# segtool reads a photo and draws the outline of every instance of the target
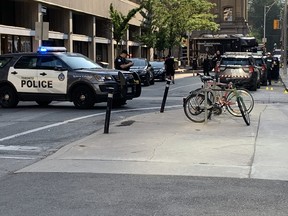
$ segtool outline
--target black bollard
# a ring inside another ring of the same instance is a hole
[[[164,111],[164,109],[167,97],[170,84],[171,80],[167,79],[166,86],[164,93],[164,94],[161,107],[160,112],[163,113]]]
[[[109,133],[109,127],[111,112],[113,102],[113,98],[114,88],[110,87],[112,88],[109,88],[108,95],[107,103],[106,114],[105,120],[104,131],[105,134]]]

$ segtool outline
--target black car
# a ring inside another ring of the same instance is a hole
[[[220,79],[220,82],[227,83],[231,81],[235,82],[239,86],[241,86],[250,90],[255,91],[259,88],[260,88],[260,71],[258,67],[256,65],[255,59],[253,58],[251,53],[245,52],[228,52],[221,56],[221,59],[219,65],[216,70]]]
[[[157,79],[162,80],[160,81],[165,81],[166,77],[166,71],[164,61],[151,61],[150,63],[151,65],[154,69],[154,78]]]
[[[19,53],[5,54],[0,56],[0,103],[3,108],[16,107],[19,101],[35,101],[40,105],[47,105],[54,101],[69,101],[73,102],[76,108],[84,109],[93,107],[95,103],[103,102],[107,102],[108,94],[113,87],[113,106],[119,106],[124,105],[126,101],[140,96],[141,92],[141,83],[137,74],[132,72],[115,70],[109,69],[105,69],[100,66],[81,54],[75,53],[67,53],[64,48],[59,48],[51,47],[45,48],[41,47],[37,53]]]
[[[267,66],[264,58],[263,55],[259,54],[253,54],[253,58],[255,59],[256,66],[260,71],[260,79],[261,85],[266,86],[267,86]]]
[[[131,72],[136,72],[139,76],[141,80],[142,83],[146,86],[153,85],[154,83],[154,69],[151,65],[147,59],[143,58],[129,58],[128,60],[133,62],[135,64],[129,68]]]

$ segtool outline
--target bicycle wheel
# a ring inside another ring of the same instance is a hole
[[[240,96],[238,97],[237,98],[238,106],[244,120],[247,126],[251,125],[250,124],[250,118],[249,113],[244,102],[242,97]]]
[[[226,107],[229,113],[234,116],[239,117],[243,116],[242,115],[239,109],[237,99],[237,95],[232,91],[228,93],[227,98],[227,103]],[[244,89],[237,89],[238,95],[242,97],[243,101],[244,102],[249,113],[253,110],[254,106],[254,101],[253,97],[248,90]]]
[[[205,121],[205,97],[203,94],[199,94],[194,92],[192,92],[188,97],[184,99],[183,108],[184,106],[184,112],[188,119],[189,119],[194,122],[199,123],[201,123]],[[210,118],[211,116],[211,111],[212,109],[211,108],[207,110],[207,118]],[[207,105],[208,107],[212,107],[212,103],[207,97]]]

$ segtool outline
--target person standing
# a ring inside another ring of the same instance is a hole
[[[210,60],[208,56],[208,54],[205,54],[203,62],[203,71],[204,75],[210,76],[209,71],[210,73],[211,68],[211,64]]]
[[[174,58],[173,58],[169,55],[168,55],[165,61],[166,77],[171,80],[172,80],[172,83],[175,84],[174,78],[175,72],[175,65]]]
[[[134,64],[132,61],[129,61],[127,60],[128,52],[127,50],[122,50],[122,51],[119,56],[115,59],[114,63],[115,67],[115,69],[120,70],[129,71],[131,66]]]
[[[269,53],[268,51],[266,60],[267,70],[267,80],[269,85],[271,85],[272,76],[274,64],[274,61],[272,56],[270,52]]]
[[[219,50],[217,50],[212,59],[212,66],[214,70],[217,64],[217,61],[218,63],[221,59],[221,54]]]

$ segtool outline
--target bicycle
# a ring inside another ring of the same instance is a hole
[[[201,76],[201,81],[205,83],[203,87],[190,92],[190,93],[187,97],[183,99],[183,105],[185,114],[191,121],[199,123],[204,122],[206,118],[211,119],[212,113],[219,116],[224,108],[232,115],[238,117],[242,116],[246,124],[250,126],[250,119],[249,114],[254,107],[254,100],[250,92],[245,89],[237,89],[235,80],[227,84],[221,83],[217,83],[213,76]],[[207,99],[205,103],[205,93],[207,94]],[[205,109],[207,109],[206,116],[205,113]]]

